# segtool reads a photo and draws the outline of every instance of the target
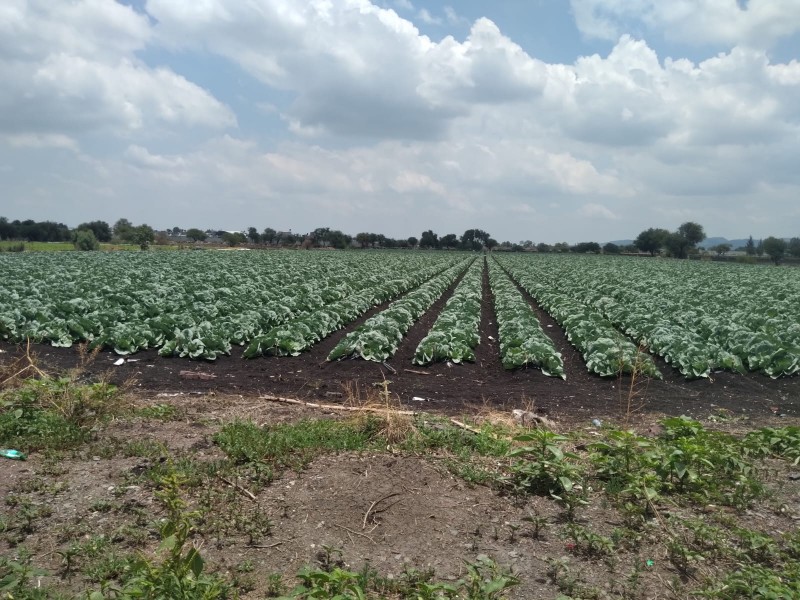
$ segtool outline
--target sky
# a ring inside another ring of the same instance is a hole
[[[251,227],[304,232],[323,227],[403,238],[431,229],[442,235],[481,227],[499,241],[569,242],[629,239],[648,227],[675,229],[686,220],[701,223],[710,237],[800,237],[800,1],[791,0],[450,0],[130,0],[2,0],[0,14],[0,215],[13,219],[57,220],[73,226],[85,221],[126,219],[160,228],[177,226],[233,230]]]

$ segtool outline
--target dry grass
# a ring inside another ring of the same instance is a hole
[[[47,373],[41,370],[38,365],[38,357],[36,353],[32,352],[30,340],[29,339],[25,347],[20,347],[16,357],[9,360],[0,362],[0,390],[12,388],[22,385],[25,380],[31,378],[44,378],[48,377]]]
[[[399,397],[389,390],[390,382],[384,378],[380,387],[361,388],[356,382],[349,382],[343,385],[345,405],[366,410],[360,412],[353,418],[357,420],[362,419],[380,420],[381,424],[380,435],[386,438],[389,444],[395,444],[407,439],[415,431],[414,418],[403,406]]]

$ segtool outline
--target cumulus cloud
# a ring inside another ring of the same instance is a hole
[[[795,157],[800,151],[800,62],[773,62],[766,45],[753,43],[765,28],[782,36],[794,26],[772,24],[766,5],[750,0],[745,25],[731,17],[730,46],[703,61],[663,57],[649,41],[624,33],[634,2],[573,0],[575,20],[615,41],[608,51],[563,64],[547,63],[532,55],[488,18],[477,19],[463,38],[428,39],[411,22],[418,10],[408,1],[385,2],[409,16],[364,0],[261,1],[205,0],[147,0],[144,14],[110,0],[77,0],[69,3],[11,0],[0,11],[0,169],[17,175],[40,157],[80,182],[63,193],[74,201],[94,194],[118,203],[180,222],[181,214],[195,214],[204,226],[237,227],[238,221],[296,229],[324,226],[408,235],[429,228],[449,232],[479,226],[507,239],[609,239],[630,237],[646,226],[674,227],[691,215],[713,218],[739,235],[742,223],[757,223],[759,201],[782,207],[789,224],[800,183]],[[238,117],[208,91],[172,69],[147,62],[145,49],[157,49],[167,58],[222,57],[246,73],[255,89],[247,131],[232,133]],[[650,28],[680,21],[682,1],[668,4],[641,0],[637,20]],[[117,139],[116,151],[90,153],[88,139]],[[710,14],[727,3],[704,0],[700,5]],[[444,9],[442,28],[460,18],[455,11]],[[25,192],[5,183],[6,197],[21,198]],[[270,123],[268,134],[258,129],[258,118]],[[786,218],[772,221],[774,227],[788,226]]]
[[[434,16],[425,8],[423,8],[418,11],[417,16],[423,23],[430,25],[439,25],[442,23],[442,19]]]
[[[0,92],[0,131],[17,135],[32,134],[55,139],[96,130],[112,130],[122,134],[149,126],[178,125],[200,125],[216,128],[236,125],[235,115],[208,92],[167,68],[151,68],[134,55],[151,40],[152,30],[147,17],[111,0],[83,0],[66,3],[52,3],[39,0],[8,0],[0,10],[0,74],[4,82]]]
[[[640,24],[648,29],[662,34],[667,38],[690,44],[703,45],[718,43],[732,46],[741,44],[762,48],[772,47],[778,40],[800,32],[800,4],[794,0],[748,0],[744,2],[736,0],[627,0],[570,0],[577,27],[586,35],[602,39],[615,40],[630,27]]]
[[[597,218],[609,220],[617,220],[620,218],[610,210],[610,209],[603,205],[594,203],[589,203],[584,205],[579,209],[578,214],[583,217],[588,218]]]

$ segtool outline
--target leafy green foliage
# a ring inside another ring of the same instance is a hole
[[[529,365],[539,367],[545,375],[565,378],[561,354],[556,351],[550,338],[545,335],[532,308],[495,261],[489,260],[489,277],[494,299],[495,310],[500,338],[500,352],[503,365],[507,370]]]
[[[443,265],[436,263],[400,278],[388,280],[374,276],[351,283],[351,294],[341,294],[342,289],[330,290],[323,299],[323,303],[312,310],[298,312],[296,318],[270,329],[266,334],[258,336],[249,344],[243,354],[246,359],[262,355],[295,356],[308,349],[313,345],[358,317],[374,306],[385,302],[402,294],[441,273],[450,263]]]
[[[259,427],[252,422],[238,421],[225,425],[215,437],[215,441],[235,463],[263,463],[279,469],[288,468],[300,469],[307,465],[312,458],[325,451],[349,451],[362,450],[372,445],[379,437],[379,424],[376,420],[367,419],[355,421],[314,420],[299,421],[295,423],[270,427]]]
[[[513,449],[508,456],[515,460],[511,466],[511,482],[515,489],[526,492],[560,497],[573,493],[581,473],[577,463],[578,455],[571,452],[565,452],[561,447],[569,438],[542,428],[513,438],[515,442],[529,444]]]
[[[0,394],[0,445],[17,448],[27,451],[35,450],[71,448],[83,443],[89,436],[95,423],[111,411],[117,388],[106,383],[80,384],[70,377],[55,379],[27,380],[23,386],[6,390]]]
[[[394,354],[406,332],[444,292],[460,274],[469,266],[468,262],[462,260],[393,303],[386,309],[371,318],[341,340],[328,356],[328,361],[339,360],[351,356],[356,356],[381,363]]]
[[[474,362],[475,356],[474,349],[480,341],[479,329],[480,325],[482,290],[482,277],[485,260],[481,259],[472,263],[427,336],[420,341],[413,360],[415,364],[424,365],[439,361],[448,360],[457,363],[464,361]]]
[[[625,257],[608,257],[542,255],[538,256],[504,256],[502,260],[519,279],[523,286],[570,332],[563,318],[574,317],[586,308],[597,312],[640,345],[670,362],[687,378],[709,377],[715,370],[759,371],[774,378],[792,375],[800,370],[800,304],[793,300],[800,294],[799,280],[785,271],[749,266],[716,263],[633,260]],[[554,313],[565,296],[573,303],[560,316]],[[590,341],[600,337],[589,332],[582,341]]]
[[[233,345],[244,345],[271,334],[274,339],[260,342],[247,352],[254,357],[263,353],[295,353],[362,314],[370,307],[396,297],[453,265],[458,260],[451,255],[392,253],[370,256],[345,254],[242,252],[175,252],[148,256],[130,253],[33,253],[18,257],[1,257],[0,265],[0,339],[11,342],[42,342],[65,347],[77,342],[110,349],[124,355],[150,348],[160,348],[162,354],[210,360],[229,352]],[[294,322],[283,336],[275,328]],[[296,343],[298,333],[303,333],[304,338]]]
[[[502,263],[525,290],[535,298],[565,330],[568,340],[583,354],[588,370],[602,376],[617,376],[621,373],[638,373],[657,378],[662,377],[650,356],[642,352],[633,344],[616,330],[613,325],[594,308],[576,300],[574,294],[562,292],[557,282],[563,278],[560,270],[550,276],[545,276],[536,268],[540,263],[531,262],[525,257],[503,257]]]

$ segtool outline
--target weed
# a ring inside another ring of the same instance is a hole
[[[527,516],[522,518],[522,521],[531,524],[531,529],[530,533],[525,532],[533,539],[539,540],[543,538],[542,534],[548,523],[547,519],[537,513],[537,514]]]
[[[263,463],[277,469],[301,469],[308,465],[313,458],[324,451],[353,451],[374,447],[379,438],[380,421],[376,419],[366,418],[358,421],[308,420],[262,428],[251,422],[239,421],[224,426],[215,437],[215,441],[235,463]]]
[[[0,394],[0,444],[7,445],[26,450],[63,449],[73,448],[86,440],[96,424],[110,413],[118,388],[107,383],[81,384],[73,377],[51,378],[46,377],[41,379],[27,379],[19,387],[7,389]]]
[[[195,519],[199,516],[196,512],[188,512],[186,503],[181,497],[181,491],[187,480],[177,471],[171,471],[164,474],[158,481],[159,488],[156,495],[165,508],[167,515],[160,527],[161,541],[159,551],[164,557],[159,563],[140,557],[131,567],[131,577],[125,581],[121,596],[150,598],[199,599],[209,600],[228,597],[228,586],[219,577],[203,574],[204,562],[197,546],[190,544]]]
[[[572,551],[576,554],[594,558],[597,557],[609,556],[614,552],[615,548],[613,541],[609,538],[592,532],[582,526],[570,522],[565,528],[565,532],[568,538],[572,540]]]

